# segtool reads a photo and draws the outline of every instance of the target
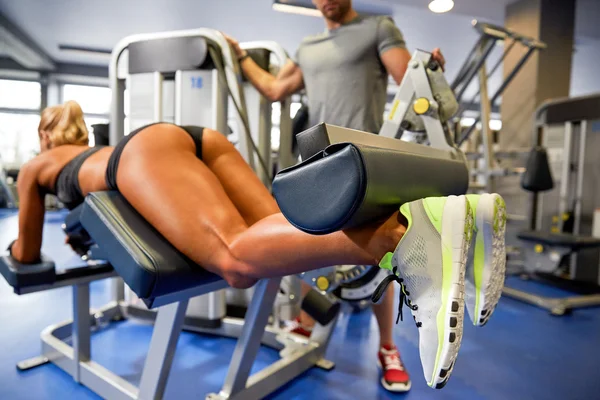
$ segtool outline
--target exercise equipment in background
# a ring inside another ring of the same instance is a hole
[[[492,110],[503,93],[533,54],[546,48],[546,44],[538,40],[507,29],[503,27],[473,20],[473,26],[480,36],[467,57],[451,85],[452,90],[461,106],[455,118],[456,136],[455,140],[458,146],[462,146],[468,139],[475,148],[475,158],[477,162],[471,169],[476,180],[471,185],[472,190],[482,190],[489,193],[496,192],[494,180],[504,176],[519,174],[523,170],[510,168],[502,168],[498,160],[504,157],[514,158],[521,155],[526,156],[526,152],[515,151],[511,152],[495,152],[493,148],[494,140],[494,133],[490,127]],[[521,51],[522,55],[511,70],[505,70],[500,85],[494,93],[489,93],[488,81],[500,68],[506,58],[513,51]],[[463,128],[460,123],[466,112],[474,104],[479,104],[479,108],[472,124]],[[492,52],[499,42],[503,42],[504,51],[502,55],[488,72],[487,63]],[[479,86],[475,94],[466,98],[476,80]],[[481,127],[476,136],[472,137],[480,122]]]
[[[562,315],[574,308],[600,305],[600,288],[598,284],[600,277],[600,238],[593,237],[592,224],[594,212],[600,203],[600,162],[597,157],[600,146],[600,94],[582,97],[552,100],[545,103],[537,109],[533,140],[536,146],[530,154],[526,171],[522,177],[521,184],[524,189],[532,193],[529,230],[517,234],[524,248],[526,277],[532,278],[556,285],[576,294],[565,298],[550,298],[508,287],[504,289],[504,294],[549,310],[556,315]]]

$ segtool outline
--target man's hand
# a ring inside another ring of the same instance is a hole
[[[443,72],[445,69],[445,59],[441,52],[442,51],[438,48],[435,48],[432,52],[432,59],[438,63],[441,67]]]
[[[232,47],[238,59],[246,55],[246,51],[241,48],[238,41],[232,37],[223,33],[222,33],[231,47]]]

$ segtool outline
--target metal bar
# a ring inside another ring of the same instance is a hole
[[[221,392],[229,396],[235,395],[246,387],[247,380],[253,363],[260,346],[260,339],[262,336],[266,325],[281,282],[281,278],[261,279],[256,285],[254,295],[246,313],[244,326],[241,336],[237,342],[230,364],[227,376]]]
[[[125,285],[123,280],[119,277],[115,277],[115,279],[113,279],[111,283],[112,297],[113,301],[118,302],[124,301],[125,299]]]
[[[71,331],[75,329],[76,324],[70,320],[47,327],[41,332],[42,354],[51,362],[73,377],[79,376],[79,382],[104,398],[111,399],[137,399],[137,388],[133,385],[110,371],[92,361],[82,361],[78,363],[75,354],[75,349],[63,341],[71,336]],[[91,314],[101,312],[112,315],[118,310],[119,306],[113,303],[109,304],[97,310],[88,311],[87,318],[80,314],[80,320],[91,320]]]
[[[562,232],[564,223],[563,216],[568,207],[569,185],[569,180],[571,160],[572,151],[571,147],[573,131],[573,122],[565,122],[565,131],[563,151],[563,161],[561,171],[561,178],[560,187],[558,217],[559,231]]]
[[[475,129],[477,124],[480,120],[480,119],[479,115],[475,120],[473,124],[467,128],[466,132],[461,135],[457,142],[457,146],[459,147],[468,139],[471,134]]]
[[[491,131],[489,125],[491,117],[491,107],[488,95],[488,83],[485,62],[479,70],[480,92],[480,101],[482,125],[481,128],[481,135],[483,147],[483,156],[485,175],[485,183],[487,193],[494,193],[494,182],[491,173],[495,168],[495,164],[493,156],[493,140]],[[480,50],[482,53],[486,50],[482,48]]]
[[[73,379],[77,382],[81,382],[79,363],[89,361],[91,357],[91,333],[90,302],[89,283],[73,285],[73,318],[72,333],[73,355],[73,361],[76,365],[74,369]]]
[[[470,68],[475,57],[475,53],[479,47],[479,45],[484,39],[481,35],[478,40],[472,48],[469,54],[461,66],[457,75],[450,86],[454,92],[460,84],[464,82],[464,78],[467,74],[467,72]]]
[[[178,125],[182,125],[183,111],[182,101],[183,85],[183,75],[182,71],[178,71],[175,73],[174,84],[174,123]]]
[[[494,104],[522,67],[530,56],[536,48],[531,47],[527,52],[504,80],[501,85],[494,94],[490,102],[490,108]],[[470,135],[475,128],[477,123],[482,119],[479,115],[476,119],[472,126],[467,129],[467,132],[462,135],[458,141],[458,146],[462,145],[464,142]]]
[[[492,97],[491,104],[494,104],[501,95],[506,88],[512,81],[517,74],[519,72],[526,62],[536,49],[534,48],[530,48],[527,52],[521,59],[504,80],[501,85],[497,90]]]
[[[498,60],[494,66],[490,71],[487,78],[491,77],[503,62],[509,53],[515,45],[517,41],[513,39],[509,46],[504,50],[502,57]]]
[[[47,72],[44,72],[40,73],[40,81],[39,79],[40,85],[40,108],[41,110],[45,109],[48,105],[49,104],[48,99],[48,90],[50,82],[49,81],[49,75]]]
[[[322,351],[321,347],[313,344],[308,346],[277,361],[249,377],[247,385],[243,390],[228,397],[222,391],[219,398],[225,398],[231,400],[258,400],[266,398],[269,395],[306,371],[315,366],[319,359]]]
[[[19,114],[31,115],[35,115],[39,116],[40,110],[39,108],[34,108],[28,109],[20,108],[0,107],[0,113]]]
[[[222,319],[221,324],[218,328],[213,328],[197,326],[187,325],[184,324],[184,330],[199,333],[218,336],[222,337],[237,338],[241,337],[245,321],[240,318],[226,317]],[[300,338],[295,335],[282,332],[281,330],[269,324],[266,327],[261,340],[262,344],[276,350],[281,350],[285,346],[277,339],[279,335],[288,336],[293,336],[294,340],[303,344],[305,344],[309,342],[308,338]]]
[[[183,301],[162,307],[158,311],[149,350],[146,359],[139,387],[139,399],[162,399],[175,352],[176,347],[185,316],[185,312],[188,304],[188,299]]]
[[[26,287],[15,289],[15,293],[19,295],[45,291],[59,288],[69,286],[100,280],[116,276],[116,272],[112,271],[106,273],[83,277],[65,280],[59,280],[52,284],[39,285]]]
[[[477,61],[473,67],[469,72],[465,80],[466,83],[460,89],[456,95],[457,101],[461,101],[463,95],[470,83],[474,77],[478,72],[487,59],[494,47],[496,40],[491,39],[487,39],[482,41],[479,46],[479,56]]]
[[[229,102],[227,88],[222,84],[222,80],[219,77],[219,73],[216,69],[211,73],[212,83],[212,99],[213,115],[212,128],[222,133],[226,136],[229,134],[228,117],[228,110]]]
[[[574,296],[559,298],[554,298],[546,297],[507,287],[503,287],[503,295],[549,310],[554,314],[561,315],[567,311],[574,308],[581,308],[595,306],[600,306],[600,294]]]
[[[503,287],[503,295],[520,300],[521,301],[546,309],[551,310],[560,305],[561,299],[555,299],[537,295],[523,291],[508,287]]]
[[[159,122],[163,121],[163,77],[162,73],[158,72],[153,72],[153,84],[154,88],[153,93],[154,98],[153,101],[153,116],[154,122]]]
[[[543,194],[537,192],[531,193],[531,229],[536,230],[541,229],[542,225],[542,213],[538,211],[543,210],[543,204],[544,198]],[[536,125],[534,121],[534,139],[533,143],[539,146],[546,146],[547,138],[544,134],[544,125]]]
[[[148,308],[160,307],[166,305],[208,293],[228,287],[227,282],[222,279],[218,279],[213,282],[181,291],[160,296],[154,299],[147,304]]]
[[[487,75],[488,80],[493,74],[494,74],[497,69],[502,63],[508,54],[512,49],[516,43],[516,40],[513,39],[509,46],[505,49],[502,56],[495,64]],[[476,99],[479,95],[480,93],[479,89],[477,92],[471,99],[468,103],[463,103],[466,104],[474,104]],[[465,110],[463,109],[457,113],[461,115],[461,117]]]
[[[138,388],[129,382],[100,365],[92,361],[81,363],[80,367],[81,383],[104,399],[117,400],[121,400],[146,399],[138,396]]]
[[[585,165],[586,142],[587,138],[588,121],[585,120],[580,123],[579,146],[577,173],[577,178],[575,194],[574,223],[573,233],[577,236],[580,232],[582,208],[584,175]]]
[[[273,169],[271,153],[271,141],[272,119],[272,103],[259,93],[259,108],[258,131],[258,150],[260,155],[268,168],[268,171],[264,171],[263,168],[259,168],[257,172],[260,179],[267,188],[270,188],[272,179],[271,173]],[[258,159],[255,163],[259,164]]]
[[[574,219],[573,234],[577,235],[580,233],[582,210],[583,190],[585,163],[586,144],[588,124],[587,120],[582,120],[579,129],[579,147],[576,173],[577,175],[574,203],[575,203],[574,210]],[[577,263],[577,254],[573,253],[571,256],[571,262],[570,275],[571,279],[576,279],[578,266]]]
[[[278,164],[277,169],[278,171],[296,164],[297,160],[293,153],[292,126],[292,119],[290,113],[291,98],[287,98],[280,101],[281,113],[280,122],[279,126],[280,136],[279,148],[277,162]]]
[[[109,127],[109,144],[114,146],[125,136],[124,131],[125,114],[124,111],[124,101],[125,81],[117,78],[117,60],[112,60],[109,69],[109,74],[111,93],[110,120]]]

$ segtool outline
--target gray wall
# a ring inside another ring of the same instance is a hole
[[[576,39],[575,50],[573,54],[570,95],[573,96],[579,96],[594,93],[600,93],[600,39],[581,37]]]

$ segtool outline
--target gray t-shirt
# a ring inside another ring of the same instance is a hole
[[[388,75],[379,56],[393,47],[405,48],[405,42],[400,31],[390,17],[358,17],[352,21],[336,29],[305,38],[297,50],[294,61],[302,69],[308,99],[309,119],[310,127],[322,122],[378,134],[383,122],[383,116],[387,95],[387,83]]]

